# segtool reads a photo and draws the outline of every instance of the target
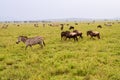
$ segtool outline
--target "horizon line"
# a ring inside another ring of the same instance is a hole
[[[57,21],[62,20],[64,21],[65,19],[66,21],[69,20],[67,21],[74,19],[78,20],[76,19],[81,20],[79,19],[84,20],[120,20],[120,17],[116,17],[114,18],[57,18],[45,19],[38,19],[34,20],[36,19],[31,20],[33,19],[29,20],[31,19],[25,20],[16,20],[18,19],[14,20],[0,20],[0,22],[8,22],[21,21],[21,22],[24,21],[46,21],[59,20]]]

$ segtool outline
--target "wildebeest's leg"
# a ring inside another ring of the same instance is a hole
[[[98,39],[100,39],[100,35],[99,34],[97,35]]]
[[[82,40],[83,37],[81,33],[80,37]]]
[[[74,41],[78,41],[78,40],[77,36],[72,37],[74,38]]]
[[[75,37],[73,38],[74,40],[75,42]]]
[[[76,35],[75,37],[74,37],[77,42],[78,40],[77,36]]]
[[[63,36],[61,36],[61,41],[63,38]]]
[[[67,40],[67,37],[65,37],[65,40]]]
[[[91,39],[95,40],[95,38],[93,38],[97,36],[91,36]]]
[[[81,39],[83,38],[82,34],[81,37],[80,35]]]
[[[90,39],[94,39],[93,38],[92,34]]]

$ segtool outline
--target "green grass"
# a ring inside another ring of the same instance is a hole
[[[95,28],[98,24],[102,24],[103,25],[103,22],[96,22],[98,23],[88,25],[82,22],[79,26],[75,26],[75,29],[79,30],[83,32],[83,39],[79,39],[79,41],[75,43],[73,39],[65,41],[63,39],[61,42],[60,32],[61,34],[60,27],[49,27],[51,26],[42,27],[41,23],[39,23],[40,27],[37,28],[33,27],[33,24],[21,24],[21,26],[17,28],[14,24],[10,23],[8,28],[6,29],[0,29],[0,80],[120,80],[120,24],[115,23],[112,27],[105,27],[104,25],[102,29]],[[27,50],[25,50],[25,44],[21,43],[17,45],[16,43],[18,35],[25,35],[30,37],[37,36],[39,35],[44,37],[46,45],[42,50],[39,45],[35,45],[32,49],[29,46]],[[86,36],[86,31],[88,30],[95,30],[100,32],[101,38],[100,40],[96,39],[89,39],[91,38]],[[65,26],[64,30],[68,30],[68,26]],[[72,21],[70,24],[73,25]]]

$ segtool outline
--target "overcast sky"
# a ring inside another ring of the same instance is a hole
[[[49,19],[72,18],[113,18],[120,17],[120,0],[0,0],[0,19],[1,21],[8,20],[36,20]]]

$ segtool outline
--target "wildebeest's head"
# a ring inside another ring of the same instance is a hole
[[[92,30],[88,30],[90,31],[87,31],[87,36],[91,34],[92,32]]]
[[[19,44],[19,42],[22,42],[20,41],[25,42],[27,40],[27,36],[19,36],[18,38],[18,42],[17,40],[16,44]]]

